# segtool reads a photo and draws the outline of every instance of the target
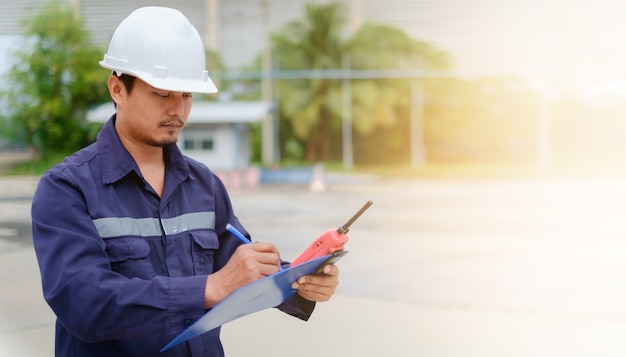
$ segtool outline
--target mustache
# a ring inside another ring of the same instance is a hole
[[[182,118],[176,117],[175,118],[171,118],[164,120],[160,121],[159,124],[161,126],[172,126],[170,125],[184,126],[185,122]]]

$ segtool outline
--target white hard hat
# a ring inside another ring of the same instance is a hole
[[[127,74],[139,78],[153,87],[164,90],[180,92],[213,93],[217,92],[217,88],[209,77],[206,68],[206,61],[205,50],[201,39],[196,29],[180,11],[174,9],[162,7],[143,7],[134,11],[125,19],[121,22],[115,31],[103,60],[99,62],[102,67],[115,71],[118,75]]]

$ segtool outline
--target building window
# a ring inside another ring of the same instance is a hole
[[[202,149],[208,151],[212,151],[214,146],[214,143],[212,139],[206,139],[202,140]]]
[[[183,142],[183,146],[184,150],[195,150],[212,151],[214,148],[214,142],[213,138],[201,137],[191,137],[189,138],[185,138]]]
[[[183,146],[185,150],[193,150],[194,148],[194,141],[190,139],[185,139],[184,142]]]

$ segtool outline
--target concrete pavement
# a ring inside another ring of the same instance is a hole
[[[546,177],[472,180],[403,180],[331,185],[326,192],[311,193],[306,187],[262,187],[254,192],[237,192],[232,198],[236,212],[257,240],[274,241],[285,259],[292,259],[324,230],[342,224],[369,198],[375,202],[350,231],[349,254],[341,262],[341,285],[331,302],[320,304],[311,320],[305,323],[270,309],[224,325],[223,340],[228,356],[487,356],[622,356],[626,354],[626,285],[624,281],[626,242],[622,216],[626,208],[626,179],[617,177],[597,178],[565,178]],[[0,178],[0,347],[7,356],[52,356],[54,317],[41,298],[37,266],[28,237],[22,237],[29,222],[27,196],[37,179],[29,178]]]

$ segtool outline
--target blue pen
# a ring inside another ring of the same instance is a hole
[[[226,225],[226,229],[242,242],[245,244],[249,244],[252,242],[249,240],[240,232],[233,226],[229,223]],[[279,266],[279,271],[283,271],[283,270],[282,266]]]
[[[252,242],[248,239],[240,232],[233,226],[229,223],[226,226],[226,230],[227,230],[231,233],[242,242],[245,244],[249,244]]]

